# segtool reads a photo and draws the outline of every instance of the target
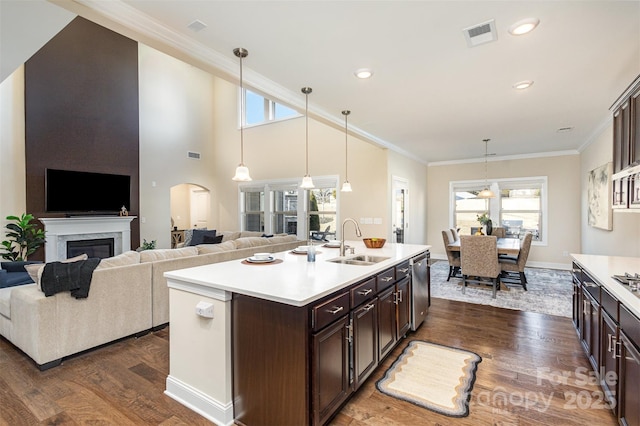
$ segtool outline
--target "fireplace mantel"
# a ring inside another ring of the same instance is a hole
[[[58,261],[66,259],[66,242],[100,238],[114,238],[114,254],[118,255],[131,249],[131,238],[130,223],[137,216],[79,216],[64,218],[37,218],[43,223],[46,232],[45,257],[45,262]]]

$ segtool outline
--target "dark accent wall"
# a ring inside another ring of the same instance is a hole
[[[136,42],[78,16],[25,63],[26,188],[26,210],[38,217],[57,216],[45,212],[45,170],[49,168],[127,175],[131,176],[131,205],[127,207],[132,215],[139,215],[139,115],[138,92],[138,47]],[[138,219],[132,222],[132,247],[139,247],[140,235]],[[77,197],[83,197],[82,191],[78,191]],[[68,191],[78,190],[72,187]]]

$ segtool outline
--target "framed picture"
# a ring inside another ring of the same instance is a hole
[[[611,189],[612,163],[610,162],[589,172],[588,181],[588,225],[594,227],[612,231],[612,209],[610,205],[611,201]]]

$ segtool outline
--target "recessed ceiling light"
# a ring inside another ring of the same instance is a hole
[[[529,88],[533,83],[533,81],[529,80],[524,80],[526,81],[521,81],[516,83],[512,86],[513,88],[519,90],[523,90]]]
[[[510,34],[515,35],[522,35],[530,32],[536,28],[539,23],[539,19],[535,18],[528,18],[519,21],[510,26],[508,30]]]
[[[370,78],[373,74],[373,71],[369,69],[365,68],[363,68],[355,71],[354,74],[357,78],[364,79]]]

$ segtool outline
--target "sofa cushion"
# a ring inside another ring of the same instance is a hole
[[[298,238],[294,235],[285,235],[283,236],[276,236],[272,237],[267,240],[269,244],[276,244],[294,241],[298,240],[296,239]]]
[[[239,237],[237,238],[256,237],[261,237],[266,234],[262,233],[264,232],[256,231],[241,231]]]
[[[193,229],[192,236],[190,240],[188,245],[191,246],[195,246],[204,242],[203,240],[205,236],[214,237],[216,236],[216,230]]]
[[[8,287],[9,288],[0,288],[0,315],[10,319],[10,297],[12,288]]]
[[[223,239],[222,241],[224,242],[232,240],[239,238],[241,233],[238,231],[218,231],[217,234],[219,235],[223,235]]]
[[[134,264],[140,263],[140,253],[136,251],[128,251],[118,255],[107,258],[101,259],[100,263],[96,269],[103,269],[113,267],[126,266]]]
[[[228,241],[217,244],[202,244],[197,246],[199,254],[216,253],[235,250],[236,246],[234,241]]]
[[[271,239],[269,239],[258,236],[259,237],[249,237],[239,238],[234,241],[236,249],[240,249],[268,245]]]
[[[202,244],[197,246],[198,252],[199,254],[216,253],[235,250],[236,246],[234,241],[229,241],[216,244]]]
[[[41,279],[44,268],[46,264],[41,263],[37,264],[24,265],[26,269],[33,282],[35,282],[40,290],[42,289],[41,284]],[[63,263],[70,263],[83,260],[88,260],[88,254],[82,254],[68,259],[60,261]]]
[[[171,249],[161,249],[145,250],[140,253],[140,261],[141,263],[157,261],[158,260],[164,260],[177,258],[198,255],[198,249],[195,247],[183,247],[185,248]]]

